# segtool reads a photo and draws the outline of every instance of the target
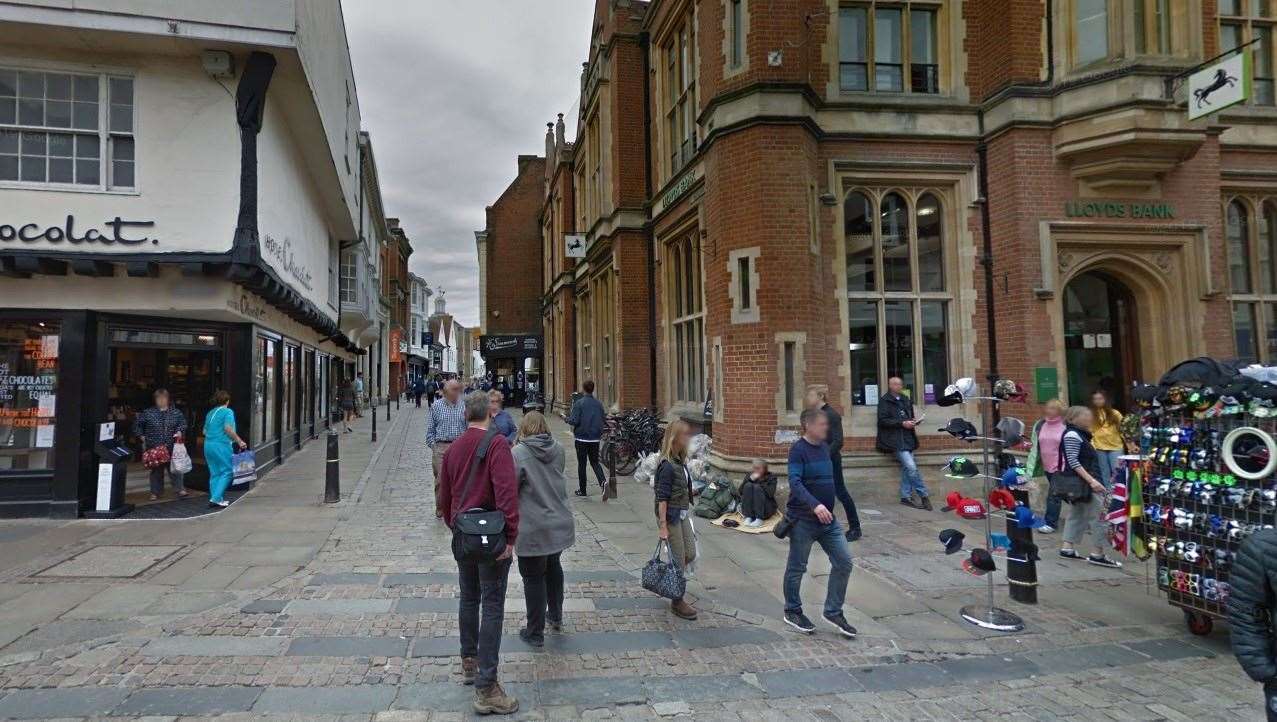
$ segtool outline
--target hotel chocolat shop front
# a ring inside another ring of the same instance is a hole
[[[74,310],[0,310],[0,517],[74,517],[93,506],[97,487],[94,433],[102,422],[115,421],[116,439],[133,450],[127,480],[127,500],[140,502],[147,494],[146,471],[140,463],[141,447],[132,434],[134,416],[151,405],[155,388],[166,388],[187,422],[186,442],[195,466],[186,477],[187,489],[207,490],[208,471],[203,458],[202,427],[213,391],[223,387],[230,392],[240,434],[253,445],[261,471],[277,465],[328,426],[333,395],[349,353],[328,340],[316,344],[317,333],[297,333],[298,339],[254,322],[224,322]]]

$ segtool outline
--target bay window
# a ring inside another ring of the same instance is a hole
[[[688,11],[664,46],[665,66],[667,143],[670,162],[668,174],[672,177],[693,157],[697,149],[697,127],[696,80],[697,76],[696,37],[692,12]]]
[[[1219,32],[1219,52],[1225,52],[1252,41],[1258,41],[1244,52],[1252,52],[1252,93],[1249,103],[1254,105],[1271,106],[1277,104],[1277,93],[1275,87],[1273,28],[1277,20],[1277,3],[1267,0],[1218,0]]]
[[[889,377],[900,376],[908,393],[919,403],[934,401],[936,391],[949,383],[949,331],[952,297],[946,282],[944,241],[945,209],[939,191],[862,188],[851,188],[844,197],[844,229],[849,320],[848,348],[853,405],[875,405]]]
[[[1271,365],[1277,362],[1277,197],[1247,197],[1230,199],[1225,208],[1227,254],[1230,298],[1232,302],[1233,330],[1237,356],[1243,360]]]
[[[672,380],[673,400],[679,403],[702,403],[705,397],[704,323],[700,250],[696,230],[669,245],[667,256],[666,275],[668,332],[670,337],[674,371]]]
[[[839,85],[843,91],[939,94],[939,51],[938,24],[939,4],[935,2],[875,2],[847,4],[840,8],[838,19],[839,53]]]

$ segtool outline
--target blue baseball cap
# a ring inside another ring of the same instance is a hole
[[[1040,517],[1036,516],[1029,507],[1022,505],[1016,507],[1015,514],[1017,526],[1022,529],[1036,529],[1045,525],[1045,521]]]
[[[1007,469],[1002,475],[1000,481],[1000,485],[1004,487],[1017,487],[1022,485],[1027,482],[1026,471],[1023,467],[1014,466]]]

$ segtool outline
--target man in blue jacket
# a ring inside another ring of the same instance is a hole
[[[603,405],[593,395],[596,386],[592,380],[586,380],[582,385],[583,395],[576,400],[571,407],[567,422],[573,428],[578,469],[579,489],[575,492],[577,496],[583,497],[587,496],[587,461],[594,471],[601,489],[606,483],[606,475],[599,460],[599,450],[605,422],[605,411]]]
[[[783,585],[785,605],[784,622],[800,631],[809,634],[815,631],[815,625],[803,614],[800,590],[802,578],[807,569],[812,543],[819,543],[829,558],[831,567],[822,617],[844,636],[854,638],[858,631],[847,622],[842,610],[853,563],[845,537],[833,514],[836,498],[832,461],[829,448],[825,441],[829,426],[828,416],[821,410],[809,408],[803,411],[800,418],[803,434],[791,447],[788,459],[788,473],[790,490],[785,516],[793,523],[788,535],[790,545]]]

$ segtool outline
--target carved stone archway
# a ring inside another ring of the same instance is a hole
[[[1043,278],[1036,295],[1047,302],[1053,346],[1052,359],[1063,382],[1067,377],[1063,300],[1060,290],[1079,275],[1093,271],[1105,274],[1124,284],[1133,295],[1138,332],[1138,368],[1129,371],[1135,379],[1153,381],[1175,362],[1205,353],[1202,329],[1205,315],[1203,302],[1216,294],[1210,283],[1210,260],[1203,228],[1186,226],[1120,226],[1096,224],[1044,223],[1042,228]],[[1061,382],[1062,393],[1068,385]]]

